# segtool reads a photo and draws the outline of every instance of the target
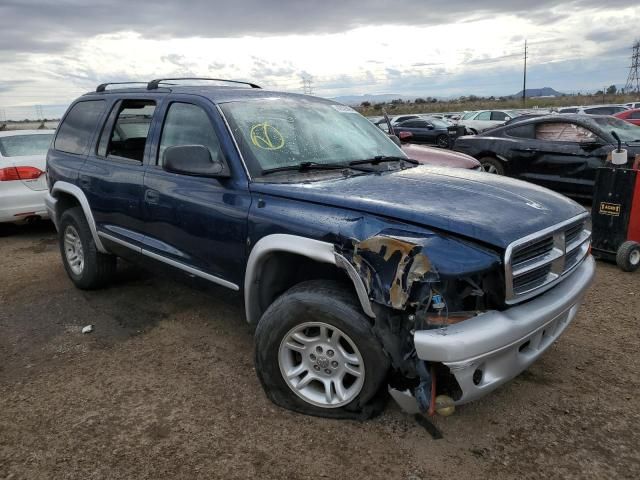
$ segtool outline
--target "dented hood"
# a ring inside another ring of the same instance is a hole
[[[250,188],[255,192],[324,204],[382,216],[452,233],[504,248],[513,241],[583,213],[585,209],[567,197],[529,183],[486,173],[469,170],[422,166],[399,171],[301,183],[253,183]]]

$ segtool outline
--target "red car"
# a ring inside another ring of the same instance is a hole
[[[635,125],[640,126],[640,108],[636,109],[628,110],[617,113],[613,116],[626,121]]]

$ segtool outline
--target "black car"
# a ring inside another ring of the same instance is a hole
[[[477,158],[486,172],[518,178],[576,197],[592,197],[596,169],[604,165],[610,152],[618,146],[612,131],[619,136],[628,152],[630,164],[640,151],[640,128],[616,118],[607,116],[581,115],[547,115],[526,120],[496,128],[476,136],[466,136],[456,139],[453,149]]]
[[[401,132],[407,132],[411,133],[410,138],[411,143],[428,144],[433,144],[443,148],[449,148],[451,142],[449,129],[450,125],[444,121],[434,118],[417,118],[404,121],[393,126],[396,133],[401,139],[405,136]]]

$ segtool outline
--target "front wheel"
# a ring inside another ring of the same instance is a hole
[[[505,175],[505,168],[502,162],[493,157],[484,157],[479,160],[483,171],[489,173],[499,175]]]
[[[348,285],[325,281],[310,281],[299,284],[287,291],[268,308],[258,324],[255,337],[255,361],[257,374],[268,397],[279,406],[303,413],[322,417],[363,419],[368,418],[380,412],[384,404],[381,388],[389,370],[389,361],[374,333],[367,317],[362,313],[360,305],[351,293]]]

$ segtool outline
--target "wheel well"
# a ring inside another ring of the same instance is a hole
[[[62,192],[57,192],[56,195],[57,202],[56,207],[56,215],[59,220],[63,212],[71,208],[81,206],[77,198],[70,194]]]
[[[332,264],[317,261],[299,254],[287,252],[272,252],[264,261],[260,270],[260,276],[256,291],[254,292],[257,296],[259,311],[255,322],[259,319],[267,308],[284,292],[295,285],[304,281],[322,279],[339,281],[355,293],[354,287],[345,271]]]

